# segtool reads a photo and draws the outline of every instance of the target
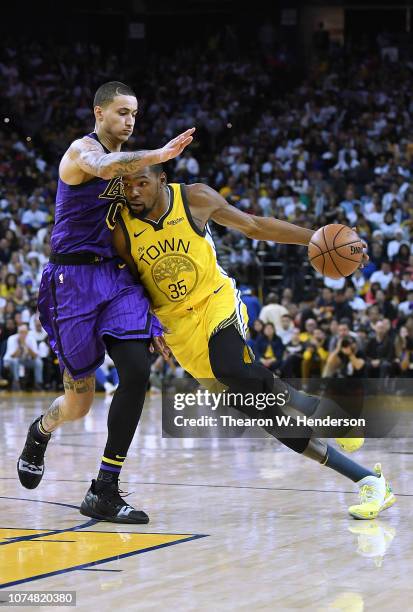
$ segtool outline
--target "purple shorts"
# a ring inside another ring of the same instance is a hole
[[[105,345],[102,337],[107,334],[120,339],[143,339],[162,334],[162,329],[158,319],[151,314],[149,302],[141,285],[135,281],[126,266],[120,266],[117,260],[113,260],[94,265],[65,265],[47,264],[44,270],[39,290],[38,305],[41,322],[50,339],[50,345],[58,357],[61,370],[67,369],[75,380],[92,374],[103,363],[105,352]]]

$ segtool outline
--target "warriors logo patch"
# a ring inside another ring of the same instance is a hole
[[[198,274],[197,269],[191,258],[185,255],[165,255],[158,260],[154,265],[152,269],[152,275],[154,282],[160,291],[172,302],[176,303],[182,301],[193,291],[197,284]]]

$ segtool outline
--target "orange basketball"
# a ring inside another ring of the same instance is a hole
[[[360,265],[363,255],[363,247],[361,239],[355,231],[345,225],[339,224],[330,224],[321,228],[314,233],[308,247],[308,254],[311,265],[319,272],[323,275],[333,279],[337,279],[351,275]]]

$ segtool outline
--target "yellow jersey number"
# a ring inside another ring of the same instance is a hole
[[[108,212],[106,216],[106,223],[109,229],[113,231],[115,227],[118,214],[119,214],[123,207],[125,202],[124,198],[118,199],[112,202],[109,208]]]

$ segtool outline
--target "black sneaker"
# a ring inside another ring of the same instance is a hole
[[[118,523],[141,524],[148,524],[149,518],[145,512],[137,510],[127,504],[121,496],[117,483],[113,483],[106,486],[99,491],[96,490],[96,480],[92,480],[92,484],[85,497],[80,507],[80,514],[93,518]]]
[[[29,428],[24,448],[17,462],[17,470],[20,481],[23,486],[28,489],[33,489],[37,487],[41,481],[44,473],[44,455],[51,436],[43,442],[38,441],[33,434],[33,428],[36,427],[41,418],[40,416]]]

